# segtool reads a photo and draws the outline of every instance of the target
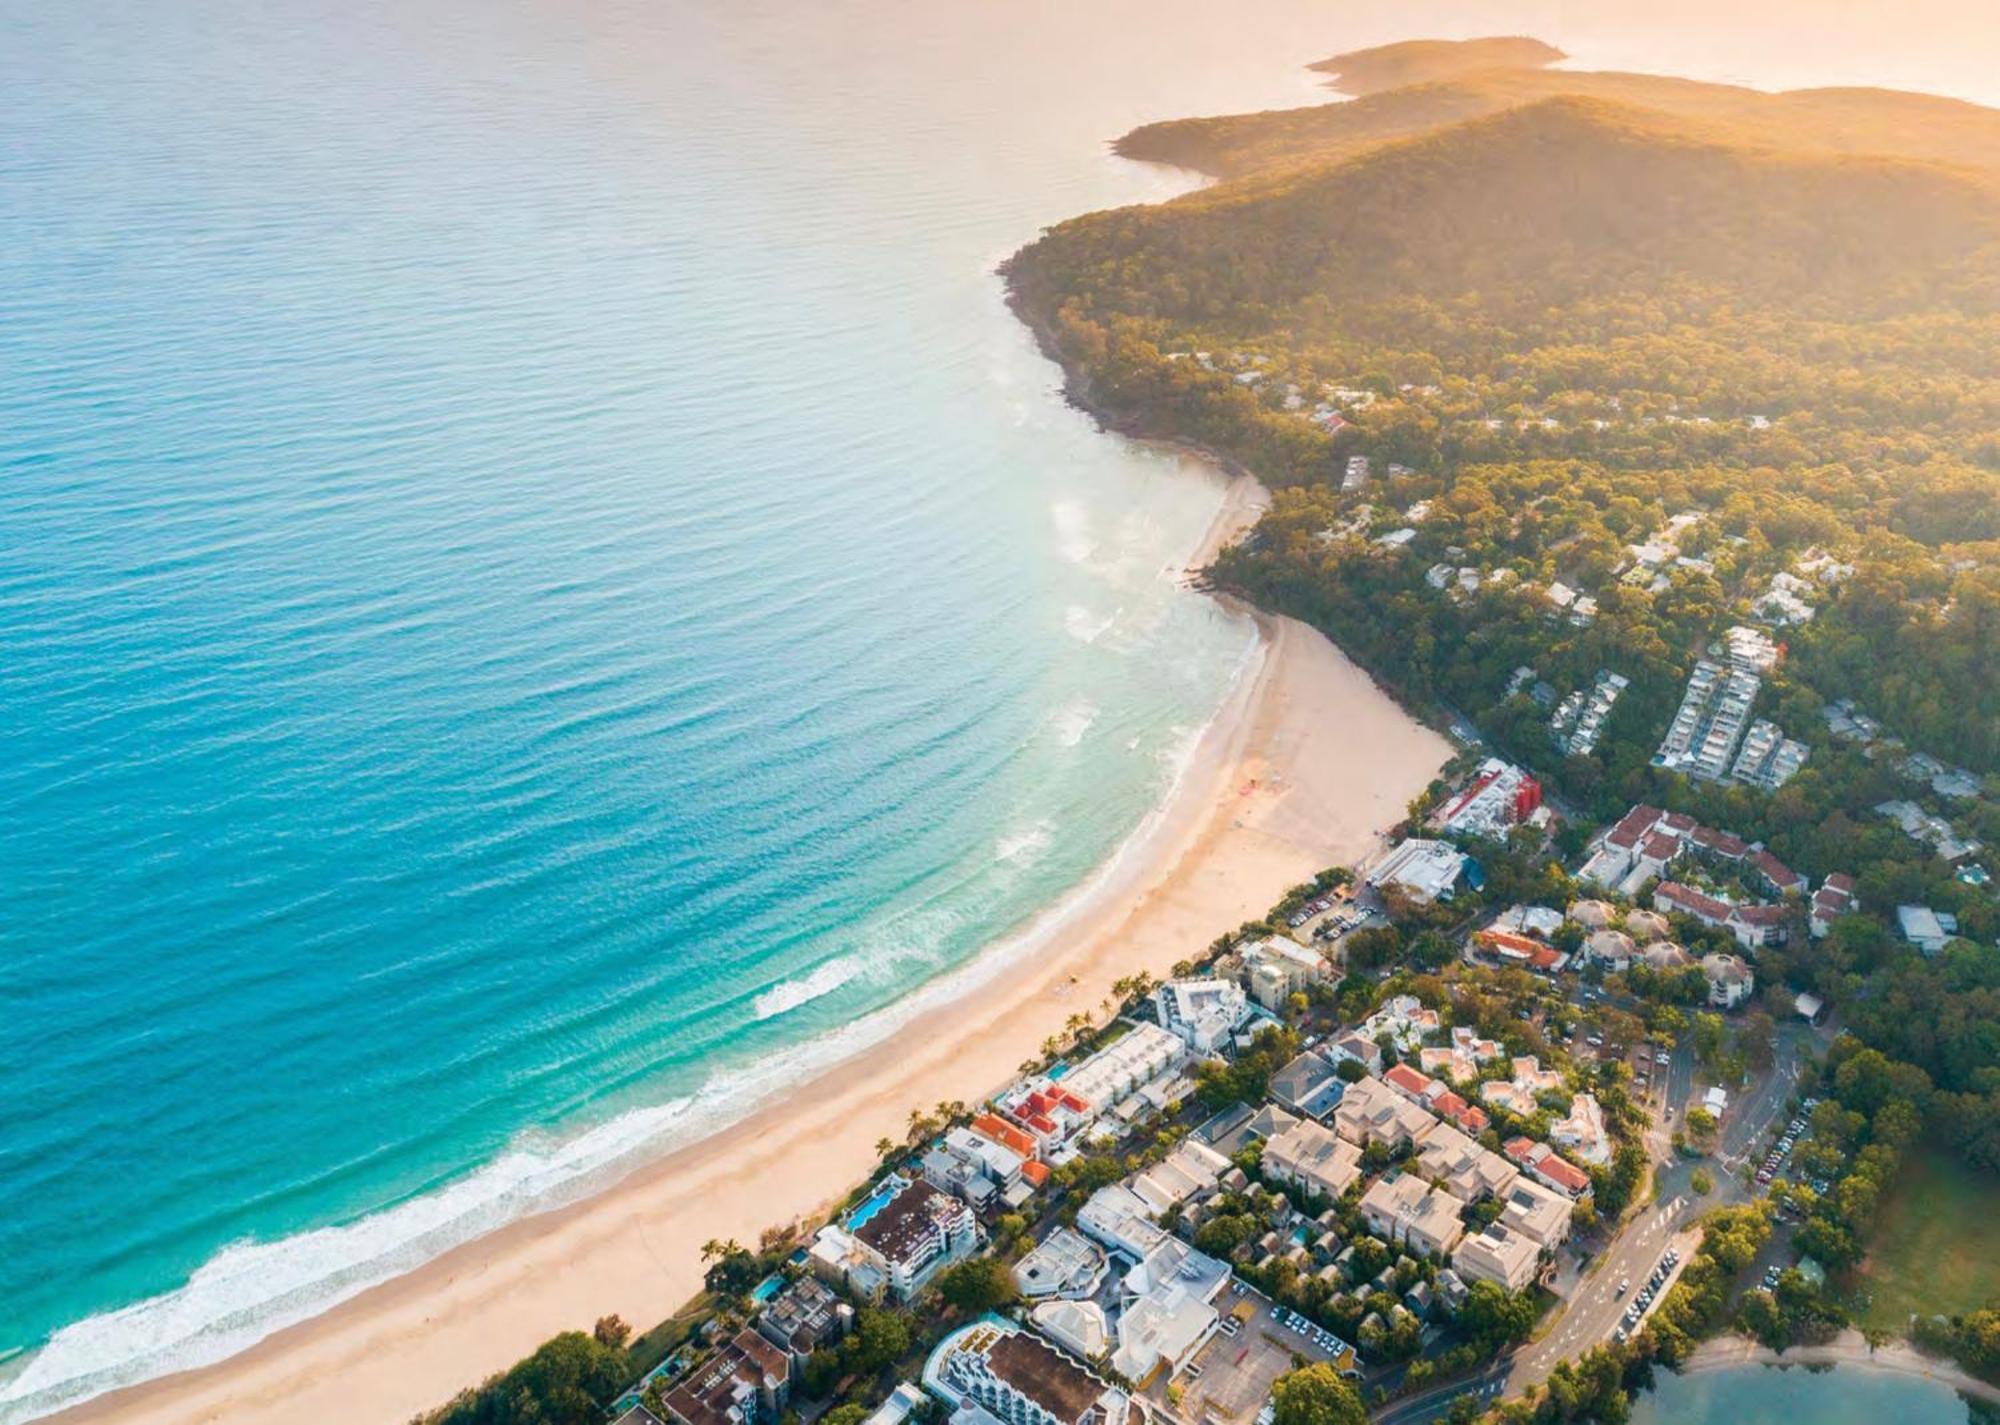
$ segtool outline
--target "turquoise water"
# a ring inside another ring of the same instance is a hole
[[[870,1038],[994,944],[1016,945],[1139,831],[1245,656],[1248,631],[1174,583],[1218,490],[1175,460],[1102,437],[1071,410],[1001,301],[991,266],[1048,221],[1176,191],[1180,180],[1109,159],[1101,141],[1149,118],[1310,101],[1299,62],[1346,44],[1498,26],[1483,2],[1333,13],[1289,0],[1015,0],[1005,6],[911,0],[0,0],[0,1360],[0,1420],[227,1354],[495,1225],[578,1195]],[[1843,26],[1829,78],[1912,78]],[[1690,66],[1688,27],[1660,12],[1661,63]],[[1984,57],[1939,35],[1941,61],[1987,83]],[[1725,72],[1755,46],[1714,44]]]
[[[55,6],[0,0],[0,945],[0,1355],[2,1417],[221,1355],[520,1213],[563,1201],[720,1122],[894,1021],[863,1021],[1056,905],[1139,829],[1247,654],[1250,631],[1174,582],[1220,495],[1206,474],[1101,436],[1061,402],[990,270],[1047,220],[1177,186],[1103,154],[1101,140],[1156,113],[1308,98],[1301,24],[1239,42],[1190,3],[1188,33],[1120,86],[1097,74],[1146,4],[1040,17],[1074,39],[1063,61],[1007,17],[914,5],[130,0]],[[1255,60],[1203,78],[1204,60],[1235,45]]]
[[[1967,1405],[1954,1391],[1940,1384],[1854,1368],[1808,1369],[1752,1366],[1677,1376],[1662,1372],[1654,1389],[1636,1399],[1630,1421],[1635,1425],[1845,1425],[1961,1425],[1971,1419]]]

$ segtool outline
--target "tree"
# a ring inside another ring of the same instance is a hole
[[[911,1337],[907,1318],[900,1313],[880,1308],[864,1307],[857,1313],[854,1331],[840,1349],[847,1367],[858,1374],[873,1375],[897,1360],[910,1349]]]
[[[492,1377],[475,1390],[465,1390],[434,1417],[430,1425],[599,1425],[604,1407],[628,1380],[631,1365],[624,1351],[609,1346],[578,1330],[557,1335],[507,1371]]]
[[[1274,1425],[1367,1425],[1367,1410],[1357,1392],[1327,1364],[1322,1361],[1279,1377],[1273,1389]]]
[[[944,1300],[961,1311],[977,1313],[995,1310],[1012,1302],[1019,1293],[1011,1270],[995,1257],[973,1257],[951,1266],[938,1276],[936,1285]]]
[[[622,1348],[630,1338],[632,1328],[616,1313],[598,1319],[593,1328],[593,1337],[601,1345],[615,1349]]]
[[[1458,1325],[1477,1341],[1486,1353],[1492,1353],[1509,1343],[1525,1339],[1533,1329],[1536,1313],[1532,1299],[1525,1294],[1509,1292],[1495,1283],[1483,1280],[1473,1283],[1457,1316]]]

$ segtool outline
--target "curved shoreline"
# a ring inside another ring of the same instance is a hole
[[[1049,931],[1050,940],[988,966],[971,985],[955,974],[945,999],[722,1130],[640,1167],[591,1198],[503,1226],[219,1362],[98,1395],[53,1417],[81,1421],[290,1421],[303,1411],[359,1420],[403,1420],[509,1364],[552,1334],[612,1311],[646,1325],[666,1318],[700,1288],[699,1243],[717,1235],[753,1240],[767,1227],[819,1215],[872,1168],[877,1138],[901,1138],[910,1108],[987,1095],[1075,1011],[1096,1012],[1113,981],[1141,970],[1158,975],[1243,920],[1262,914],[1285,889],[1328,865],[1364,856],[1451,751],[1314,630],[1225,604],[1256,622],[1260,648],[1201,738],[1140,846],[1129,845]],[[1254,517],[1263,489],[1240,474],[1229,485],[1192,564],[1199,565]]]
[[[1702,1344],[1679,1369],[1680,1374],[1700,1374],[1755,1365],[1770,1367],[1835,1367],[1929,1381],[1948,1386],[1959,1393],[1992,1404],[2000,1404],[2000,1387],[1968,1374],[1954,1364],[1926,1356],[1904,1341],[1895,1341],[1876,1349],[1857,1331],[1848,1330],[1826,1344],[1792,1347],[1782,1354],[1742,1337],[1719,1338]]]

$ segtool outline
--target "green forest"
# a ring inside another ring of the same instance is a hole
[[[1203,167],[1224,180],[1171,203],[1092,214],[1054,227],[1005,269],[1016,305],[1069,374],[1072,395],[1117,430],[1189,440],[1255,472],[1276,491],[1272,512],[1209,571],[1219,585],[1319,626],[1413,709],[1460,719],[1540,774],[1587,822],[1651,800],[1760,841],[1810,877],[1854,873],[1866,913],[1824,953],[1800,945],[1771,969],[1836,997],[1866,1039],[1953,1095],[1967,1156],[2000,1167],[2000,904],[1874,808],[1904,798],[1990,846],[2000,842],[2000,112],[1920,96],[1856,90],[1773,95],[1677,80],[1559,71],[1507,40],[1496,53],[1445,46],[1331,60],[1323,67],[1366,97],[1317,109],[1150,126],[1121,141],[1121,152]],[[1741,624],[1762,626],[1779,648],[1755,708],[1811,750],[1804,768],[1775,791],[1666,770],[1654,758],[1694,664]],[[1628,680],[1593,748],[1578,753],[1550,734],[1550,701],[1589,690],[1602,672]],[[1913,900],[1957,915],[1964,948],[1927,962],[1893,941],[1879,919]],[[1970,771],[1978,794],[1945,800],[1900,766],[1909,751]],[[1850,700],[1882,729],[1875,746],[1833,736],[1827,711]]]

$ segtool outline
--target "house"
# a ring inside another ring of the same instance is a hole
[[[1448,1194],[1430,1187],[1419,1175],[1406,1173],[1377,1180],[1362,1197],[1360,1204],[1361,1216],[1371,1232],[1393,1244],[1402,1245],[1421,1255],[1447,1256],[1464,1235],[1459,1201]]]
[[[1336,1065],[1344,1060],[1350,1060],[1361,1064],[1371,1075],[1380,1073],[1383,1061],[1381,1049],[1373,1040],[1357,1032],[1351,1032],[1338,1038],[1326,1047]]]
[[[1526,1176],[1516,1178],[1503,1195],[1504,1206],[1498,1222],[1516,1235],[1525,1235],[1545,1250],[1552,1250],[1566,1240],[1570,1233],[1573,1204],[1568,1197]]]
[[[1828,934],[1834,921],[1852,912],[1857,904],[1856,882],[1853,877],[1844,873],[1832,873],[1827,876],[1813,896],[1809,908],[1809,932],[1813,938],[1821,938]]]
[[[667,1391],[663,1398],[670,1417],[680,1425],[756,1425],[777,1420],[788,1403],[792,1371],[792,1355],[746,1326]]]
[[[1191,1196],[1214,1189],[1219,1177],[1231,1167],[1229,1160],[1209,1146],[1187,1138],[1176,1145],[1166,1159],[1141,1171],[1130,1182],[1131,1191],[1143,1201],[1153,1216],[1163,1215]]]
[[[1568,956],[1537,939],[1507,930],[1489,928],[1475,932],[1473,939],[1475,949],[1499,964],[1527,969],[1544,974],[1556,974],[1568,963]]]
[[[1422,1139],[1435,1125],[1436,1119],[1411,1099],[1388,1087],[1383,1080],[1370,1077],[1351,1084],[1335,1111],[1334,1127],[1340,1136],[1361,1147],[1378,1142],[1393,1150],[1409,1147]]]
[[[983,1318],[946,1336],[927,1360],[923,1372],[924,1385],[954,1408],[971,1403],[1005,1425],[1125,1425],[1133,1407],[1124,1392],[1106,1383],[1073,1357],[1041,1337],[994,1318]]]
[[[1903,905],[1897,909],[1898,925],[1903,938],[1927,956],[1940,954],[1956,930],[1956,924],[1946,925],[1946,918],[1927,906]]]
[[[1591,1192],[1591,1180],[1588,1174],[1563,1158],[1552,1148],[1524,1137],[1517,1137],[1504,1144],[1504,1153],[1533,1179],[1575,1200]]]
[[[1714,953],[1702,957],[1701,967],[1708,983],[1708,1003],[1715,1008],[1732,1009],[1747,1001],[1754,989],[1754,975],[1750,968],[1740,957],[1728,954]]]
[[[1294,1058],[1272,1076],[1269,1087],[1269,1098],[1286,1108],[1313,1118],[1323,1118],[1337,1105],[1345,1090],[1345,1083],[1338,1075],[1333,1064],[1316,1053],[1307,1051]]]
[[[1182,1040],[1193,1053],[1205,1055],[1218,1051],[1249,1018],[1252,1012],[1243,990],[1232,981],[1210,978],[1169,981],[1154,988],[1152,999],[1159,1025]]]
[[[998,1186],[986,1174],[979,1160],[951,1153],[942,1148],[934,1148],[924,1154],[920,1167],[925,1181],[962,1199],[976,1210],[982,1210],[998,1199]]]
[[[1020,1180],[1026,1161],[1025,1155],[984,1135],[963,1127],[953,1127],[947,1131],[942,1141],[946,1151],[969,1163],[976,1164],[983,1174],[1004,1190]]]
[[[1360,1148],[1311,1120],[1302,1120],[1265,1143],[1262,1161],[1264,1173],[1278,1181],[1298,1184],[1330,1200],[1339,1198],[1362,1177]]]
[[[1452,1254],[1452,1267],[1467,1281],[1489,1281],[1510,1292],[1521,1291],[1531,1284],[1539,1269],[1542,1247],[1531,1238],[1511,1232],[1496,1221],[1477,1234],[1466,1237]]]
[[[1684,947],[1670,940],[1659,940],[1645,946],[1640,950],[1640,956],[1651,969],[1660,972],[1669,972],[1686,968],[1694,963],[1692,957]]]
[[[1584,951],[1587,958],[1611,971],[1621,972],[1628,968],[1637,948],[1631,936],[1620,930],[1606,929],[1592,932],[1585,941]]]
[[[1492,928],[1499,931],[1546,940],[1552,937],[1560,930],[1565,918],[1561,912],[1541,906],[1515,905],[1496,918]]]
[[[1668,938],[1671,933],[1671,925],[1665,917],[1657,912],[1643,909],[1635,909],[1627,913],[1624,926],[1625,933],[1640,945]]]
[[[1395,847],[1367,873],[1364,884],[1378,891],[1396,890],[1421,905],[1450,899],[1459,880],[1466,870],[1466,858],[1448,843],[1412,837]]]
[[[1576,902],[1569,908],[1568,917],[1587,931],[1608,928],[1616,913],[1615,907],[1602,900],[1584,899]]]
[[[756,1319],[755,1328],[766,1340],[790,1354],[795,1365],[800,1366],[815,1349],[839,1341],[851,1327],[854,1311],[819,1279],[806,1275],[791,1282],[774,1297]]]
[[[1521,1174],[1518,1167],[1483,1147],[1460,1130],[1441,1124],[1424,1139],[1417,1161],[1417,1172],[1466,1206],[1503,1194]]]
[[[906,1303],[944,1266],[970,1255],[980,1245],[980,1231],[972,1210],[963,1202],[926,1181],[910,1181],[891,1174],[882,1190],[849,1219],[848,1234],[884,1273],[892,1296]]]
[[[1306,991],[1313,985],[1325,982],[1330,976],[1330,968],[1325,958],[1285,936],[1270,936],[1245,946],[1240,953],[1248,975],[1251,997],[1266,1009],[1277,1012],[1283,1009],[1292,994]]]
[[[1588,1165],[1601,1166],[1608,1164],[1611,1158],[1611,1146],[1600,1105],[1593,1095],[1586,1092],[1574,1095],[1568,1116],[1551,1126],[1550,1136],[1554,1142]]]
[[[1044,1076],[1012,1085],[995,1100],[996,1105],[1033,1140],[1033,1151],[1026,1156],[1037,1157],[1054,1151],[1093,1122],[1099,1107]]]
[[[1069,1227],[1058,1225],[1025,1256],[1013,1265],[1012,1272],[1022,1296],[1032,1302],[1052,1298],[1084,1298],[1094,1295],[1104,1282],[1110,1266],[1104,1249]]]

